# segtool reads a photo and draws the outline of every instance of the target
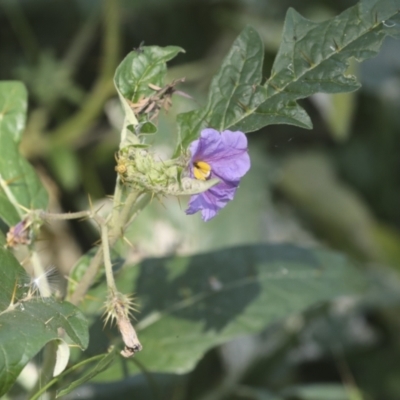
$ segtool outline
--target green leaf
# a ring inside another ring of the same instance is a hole
[[[139,100],[154,94],[154,90],[149,87],[149,83],[160,87],[164,86],[164,81],[167,69],[165,63],[175,57],[178,53],[184,50],[174,46],[161,47],[155,46],[145,46],[128,54],[118,67],[114,77],[114,81],[125,115],[125,119],[121,135],[121,143],[120,147],[130,144],[138,144],[139,140],[129,127],[132,126],[136,129],[139,122],[132,109],[128,101],[135,103]],[[147,122],[145,117],[141,123]]]
[[[247,27],[233,44],[218,73],[212,81],[207,105],[202,109],[179,115],[180,142],[185,148],[193,140],[198,137],[200,129],[206,126],[222,131],[226,129],[250,132],[271,124],[291,124],[306,128],[312,127],[309,117],[296,101],[318,92],[335,93],[353,91],[360,87],[354,76],[346,76],[350,57],[361,61],[376,55],[385,36],[398,36],[400,31],[399,14],[400,5],[398,0],[363,0],[333,19],[319,23],[315,23],[304,18],[293,9],[289,9],[285,22],[281,45],[275,60],[270,78],[260,87],[263,51],[260,38],[252,28]]]
[[[202,109],[178,115],[178,122],[182,143],[184,147],[197,137],[201,129],[207,126],[221,131],[233,125],[235,121],[241,118],[246,108],[254,108],[263,101],[266,95],[266,89],[261,86],[263,58],[264,54],[263,44],[257,32],[252,27],[246,27],[239,37],[235,40],[218,73],[213,79],[210,88],[207,105]]]
[[[82,375],[80,378],[73,382],[63,389],[59,390],[57,393],[57,398],[65,395],[69,393],[76,388],[83,384],[87,382],[108,368],[113,362],[116,354],[114,350],[113,350],[108,353],[103,355],[103,356],[95,366],[91,369]],[[68,371],[65,372],[68,373]]]
[[[34,170],[31,166],[18,152],[18,147],[25,124],[26,111],[27,105],[27,95],[25,87],[21,82],[0,82],[0,150],[1,154],[0,161],[0,217],[10,225],[17,223],[20,220],[23,213],[19,205],[31,209],[47,207],[48,198],[47,193],[38,178]]]
[[[155,46],[144,46],[139,50],[135,50],[129,53],[117,68],[114,79],[115,84],[117,88],[123,96],[133,102],[138,101],[140,97],[147,97],[155,92],[147,85],[152,84],[158,86],[163,86],[166,73],[166,62],[172,59],[180,52],[185,52],[182,48],[174,46],[161,47]]]
[[[143,349],[135,358],[149,371],[183,373],[192,369],[197,362],[209,348],[241,335],[259,332],[272,322],[302,310],[316,303],[328,300],[337,296],[358,293],[365,288],[365,281],[360,273],[343,257],[329,251],[304,249],[289,245],[256,245],[234,248],[191,257],[147,259],[138,266],[125,267],[117,277],[117,285],[123,293],[134,292],[140,305],[140,321],[136,326]],[[117,363],[98,379],[113,380],[123,377],[122,365]],[[87,313],[98,314],[101,305],[100,300],[85,303]],[[103,299],[107,288],[103,285],[90,292],[91,298]],[[139,373],[135,363],[127,363],[127,367],[131,373]],[[99,340],[100,331],[96,331],[96,340]]]
[[[29,282],[29,278],[24,270],[10,252],[0,247],[0,296],[0,396],[6,393],[10,388],[23,368],[41,349],[48,342],[59,339],[58,332],[59,328],[63,329],[74,343],[85,349],[88,344],[88,332],[87,321],[81,312],[70,303],[57,301],[51,298],[36,298],[30,295],[25,283]]]

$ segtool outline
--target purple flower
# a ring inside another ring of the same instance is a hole
[[[192,142],[189,148],[191,153],[190,168],[190,173],[191,177],[201,180],[205,180],[213,178],[218,178],[220,182],[206,191],[202,193],[191,196],[186,214],[193,214],[201,210],[203,220],[207,221],[213,218],[228,202],[232,200],[239,185],[240,180],[250,168],[250,160],[247,150],[247,139],[244,133],[239,131],[233,132],[227,130],[220,133],[213,129],[209,128],[202,131],[199,139]]]

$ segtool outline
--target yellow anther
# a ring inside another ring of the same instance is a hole
[[[203,180],[203,181],[209,178],[211,174],[211,167],[208,163],[201,161],[199,161],[194,163],[193,173],[195,178],[199,180]]]

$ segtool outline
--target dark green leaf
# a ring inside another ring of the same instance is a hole
[[[140,131],[139,133],[143,135],[146,134],[153,134],[157,132],[157,127],[151,122],[147,121],[140,126]]]
[[[21,205],[29,209],[40,208],[46,208],[48,199],[47,194],[31,165],[19,154],[18,147],[25,124],[27,101],[27,97],[26,90],[23,84],[19,82],[0,82],[0,150],[1,154],[0,161],[0,217],[4,219],[10,225],[17,223],[22,213],[22,209],[18,206]]]
[[[247,27],[236,40],[222,64],[218,74],[212,79],[207,105],[202,109],[178,115],[178,120],[183,147],[186,147],[193,139],[197,137],[201,129],[207,126],[221,131],[231,126],[244,115],[247,108],[254,108],[263,101],[266,95],[266,89],[260,86],[262,77],[262,68],[264,51],[262,42],[258,34],[253,28]]]
[[[8,391],[23,368],[28,363],[30,359],[38,353],[44,345],[50,341],[58,339],[58,328],[63,328],[73,342],[77,344],[82,348],[86,348],[88,341],[88,332],[87,321],[81,312],[70,303],[57,301],[51,298],[35,298],[29,290],[29,277],[11,253],[3,248],[0,248],[0,303],[0,396]]]
[[[362,276],[344,257],[328,251],[305,249],[287,245],[257,245],[230,249],[191,257],[151,259],[145,261],[139,266],[126,267],[117,277],[117,286],[125,293],[133,292],[137,295],[141,310],[140,321],[137,325],[143,349],[136,357],[145,368],[151,371],[183,373],[190,370],[208,349],[240,335],[258,332],[271,322],[302,310],[310,305],[342,295],[357,293],[366,286]],[[107,380],[119,379],[122,375],[123,364],[117,363],[101,378]],[[87,311],[97,315],[101,305],[98,301],[86,302]],[[105,299],[105,286],[94,289],[91,294],[94,298]],[[132,373],[139,372],[135,364],[129,362],[127,366]]]
[[[361,61],[376,55],[385,36],[398,36],[400,30],[399,17],[400,2],[396,0],[364,0],[333,19],[320,23],[315,23],[305,19],[294,10],[290,8],[286,17],[282,41],[269,78],[264,85],[260,86],[263,53],[260,38],[252,28],[246,28],[234,43],[219,72],[212,81],[207,105],[202,109],[180,115],[179,122],[181,141],[184,147],[198,136],[200,129],[206,126],[214,128],[220,131],[227,129],[251,132],[267,125],[284,123],[297,125],[306,128],[311,128],[310,119],[296,101],[318,92],[336,93],[356,90],[360,86],[354,76],[347,76],[346,73],[351,56]]]

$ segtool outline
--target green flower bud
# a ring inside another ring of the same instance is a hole
[[[117,165],[115,169],[119,173],[122,183],[129,185],[135,190],[151,193],[157,195],[173,195],[177,196],[184,195],[191,195],[203,192],[218,183],[218,179],[213,179],[205,181],[201,181],[187,177],[181,177],[182,171],[187,168],[188,162],[188,157],[184,156],[173,160],[161,161],[157,159],[155,155],[142,146],[130,145],[120,150],[117,159]]]

